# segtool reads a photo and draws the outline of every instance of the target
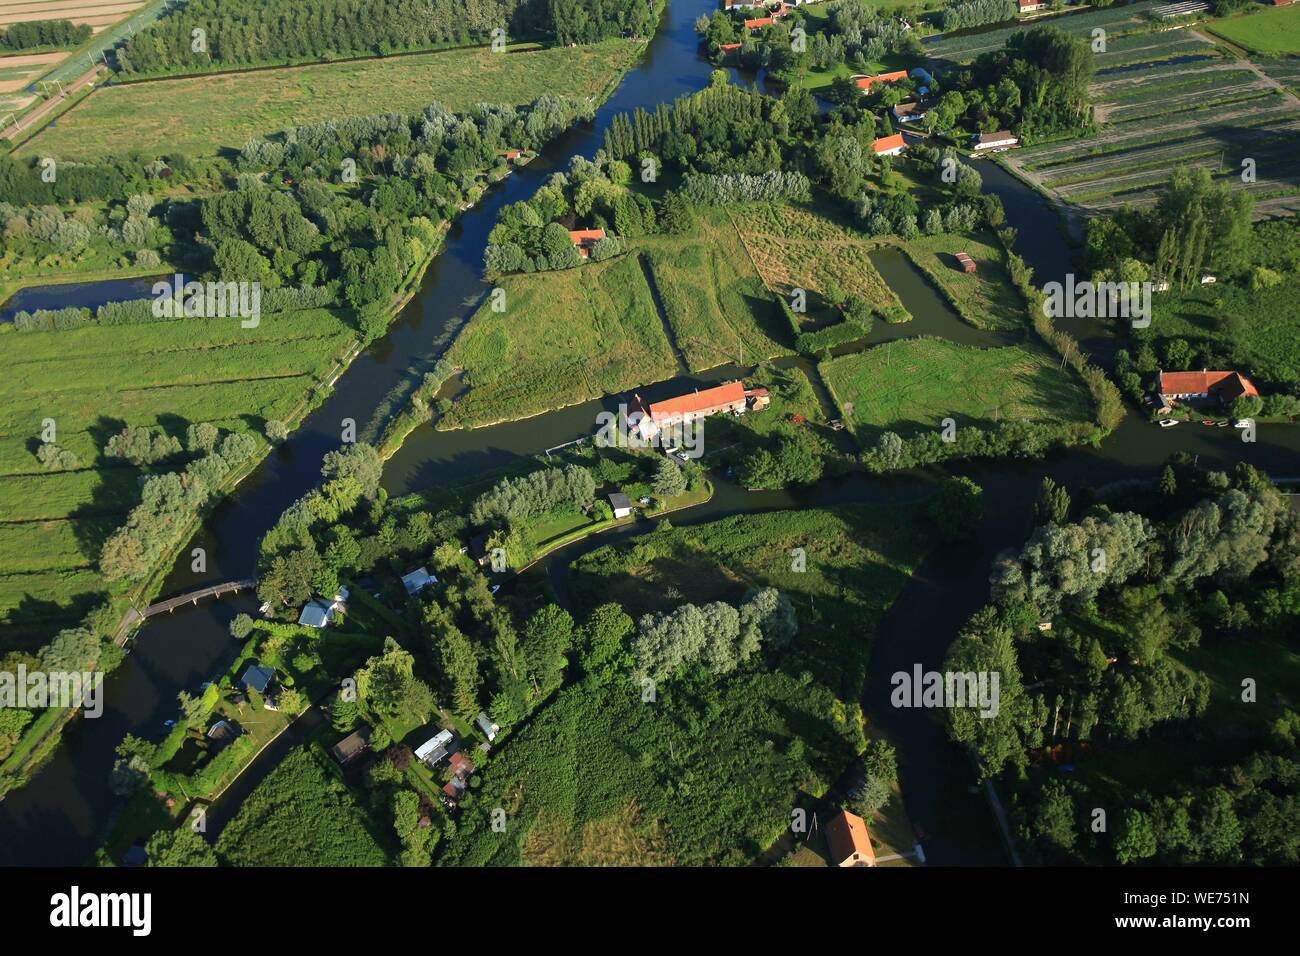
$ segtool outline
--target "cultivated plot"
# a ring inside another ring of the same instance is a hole
[[[1277,80],[1248,61],[1199,57],[1185,62],[1153,61],[1136,67],[1100,72],[1091,88],[1101,132],[1087,139],[1029,147],[1007,157],[1011,166],[1064,200],[1093,211],[1111,210],[1126,204],[1142,206],[1152,204],[1173,166],[1208,168],[1214,176],[1253,194],[1259,217],[1300,209],[1300,100]],[[1193,31],[1173,31],[1168,42],[1181,43],[1180,35]]]

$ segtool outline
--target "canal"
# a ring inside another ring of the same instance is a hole
[[[908,813],[926,834],[926,854],[932,863],[1004,863],[992,822],[963,754],[948,742],[939,721],[924,711],[888,708],[889,674],[915,665],[937,669],[963,621],[987,598],[987,571],[995,553],[1024,539],[1034,493],[1044,473],[1073,488],[1150,475],[1175,451],[1189,451],[1208,464],[1246,460],[1277,474],[1300,475],[1300,429],[1264,425],[1254,446],[1241,443],[1236,431],[1188,427],[1159,430],[1132,416],[1100,445],[1055,453],[1045,462],[981,462],[955,467],[985,487],[986,515],[976,541],[932,556],[907,585],[876,635],[864,708],[899,747],[901,786]],[[457,221],[414,298],[384,337],[356,360],[321,407],[216,509],[190,546],[207,548],[209,573],[192,574],[188,558],[177,563],[164,588],[164,595],[253,573],[257,540],[287,506],[317,483],[322,456],[340,445],[343,419],[355,419],[364,437],[376,435],[385,411],[396,406],[445,348],[486,292],[481,277],[486,238],[502,206],[526,198],[573,155],[593,156],[613,114],[648,107],[705,86],[711,66],[698,56],[693,20],[717,6],[712,0],[671,0],[659,33],[590,126],[571,131],[551,144],[539,159],[497,185]],[[176,694],[217,675],[236,650],[226,628],[236,612],[256,613],[255,599],[244,595],[154,619],[141,632],[128,659],[106,680],[104,716],[72,724],[55,756],[29,783],[0,802],[0,865],[87,863],[103,836],[117,802],[107,790],[114,749],[127,732],[158,740],[177,708]],[[598,410],[613,408],[626,396],[612,396],[522,421],[471,431],[439,432],[423,424],[387,465],[383,482],[391,495],[464,478],[590,433]],[[884,502],[913,499],[938,471],[873,478],[856,475],[797,492],[747,492],[719,477],[713,501],[674,517],[674,524],[690,524],[753,511],[860,501]],[[1021,255],[1033,266],[1039,283],[1071,270],[1071,254],[1051,205],[998,166],[982,162],[985,189],[1001,197]],[[883,335],[945,334],[973,344],[995,344],[988,336],[956,320],[937,294],[899,272],[893,280],[915,323],[876,331]],[[616,538],[606,535],[559,551],[528,573],[548,575],[562,599],[567,593],[567,567],[576,556]],[[1118,341],[1103,323],[1082,323],[1067,329],[1105,364]],[[246,772],[218,812],[223,818],[279,757],[274,747]],[[642,389],[651,399],[687,382],[719,381],[747,370],[726,367]],[[904,269],[886,260],[881,271]]]

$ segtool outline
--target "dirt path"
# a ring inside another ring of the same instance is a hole
[[[12,124],[0,133],[0,139],[12,140],[19,135],[26,133],[43,124],[45,119],[74,94],[93,82],[102,70],[106,70],[104,64],[100,63],[63,88],[61,95],[56,95],[31,112],[20,118],[19,125]]]

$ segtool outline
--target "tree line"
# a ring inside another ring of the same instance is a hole
[[[69,19],[12,22],[0,32],[0,50],[18,51],[49,47],[75,47],[83,43],[91,37],[93,30],[89,24],[74,25]]]
[[[299,0],[293,3],[268,5],[257,0],[190,0],[129,39],[117,54],[118,67],[127,74],[159,74],[290,61],[319,60],[350,56],[380,55],[458,44],[482,44],[501,37],[511,42],[547,38],[563,44],[585,44],[616,36],[646,36],[653,31],[659,7],[646,0]]]

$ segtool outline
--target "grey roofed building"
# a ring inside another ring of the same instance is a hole
[[[408,596],[414,596],[430,583],[437,583],[437,577],[430,574],[426,568],[422,566],[405,574],[400,578]]]
[[[632,505],[631,501],[628,495],[622,492],[616,492],[609,495],[608,499],[616,518],[626,517],[631,513]]]
[[[227,719],[220,719],[208,729],[206,736],[211,740],[220,742],[234,740],[241,734],[241,728],[237,722]]]
[[[251,664],[246,670],[240,680],[240,685],[245,688],[253,690],[263,694],[275,677],[275,671],[271,668]]]
[[[486,712],[480,712],[476,719],[477,726],[483,731],[489,742],[493,741],[500,730],[500,726],[493,722]]]
[[[329,622],[332,616],[333,608],[332,604],[322,599],[317,598],[310,601],[304,607],[298,620],[300,625],[316,628],[324,628]]]
[[[440,732],[415,749],[414,753],[416,758],[431,764],[436,764],[447,756],[454,742],[455,736],[454,732],[450,730],[441,730]]]
[[[331,754],[340,765],[345,765],[369,749],[369,740],[372,729],[368,726],[364,725],[356,731],[344,738],[331,748]]]
[[[975,140],[975,149],[981,149],[1005,146],[1018,145],[1019,139],[1008,131],[1003,130],[990,133],[979,133]]]

